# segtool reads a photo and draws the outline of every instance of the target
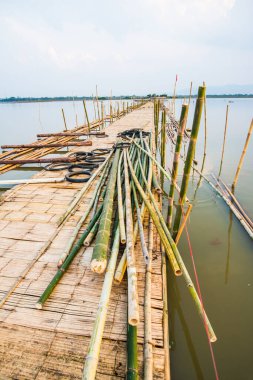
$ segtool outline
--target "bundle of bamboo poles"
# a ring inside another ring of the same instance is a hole
[[[94,238],[95,243],[91,260],[91,270],[101,275],[105,273],[104,281],[90,344],[83,371],[83,379],[94,379],[99,359],[100,348],[104,329],[113,281],[119,284],[127,271],[128,294],[127,341],[127,379],[138,379],[137,350],[137,332],[140,319],[139,302],[139,293],[137,283],[138,273],[136,265],[136,252],[135,247],[138,237],[140,238],[142,255],[146,268],[145,295],[145,340],[143,356],[145,364],[144,379],[152,378],[153,368],[152,335],[150,290],[152,286],[152,259],[153,229],[156,228],[158,234],[173,271],[176,276],[182,275],[200,315],[207,325],[210,341],[215,341],[216,337],[198,296],[193,283],[183,261],[182,257],[163,217],[157,197],[157,179],[153,180],[156,170],[156,166],[163,171],[164,177],[170,178],[168,174],[153,155],[154,149],[152,134],[133,129],[121,134],[102,171],[86,210],[75,229],[70,240],[60,258],[57,272],[37,302],[37,308],[41,309],[81,249],[90,245]],[[144,233],[144,218],[145,214],[149,216],[149,230],[147,239]],[[117,268],[116,267],[120,247],[125,249]],[[89,222],[83,232],[79,235],[81,228],[85,222]]]

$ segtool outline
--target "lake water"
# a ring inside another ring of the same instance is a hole
[[[218,338],[213,347],[220,379],[229,380],[253,380],[253,351],[252,347],[253,327],[253,258],[252,241],[240,224],[230,213],[226,205],[203,180],[196,192],[199,176],[195,173],[191,179],[188,195],[194,205],[188,227],[203,297],[206,310]],[[169,272],[168,284],[169,296],[171,362],[172,379],[178,380],[215,379],[207,340],[201,320],[198,316],[182,278],[176,278]],[[50,102],[52,103],[0,104],[0,145],[10,143],[27,143],[35,141],[37,133],[60,131],[64,129],[60,108],[64,108],[68,127],[72,129],[76,124],[76,114],[78,125],[84,122],[83,102]],[[226,147],[221,177],[229,184],[232,182],[253,114],[253,99],[232,99],[230,105]],[[208,137],[205,173],[218,172],[223,138],[226,107],[228,99],[207,99],[207,119]],[[236,196],[253,219],[253,136],[237,184]],[[194,278],[188,245],[184,234],[179,244],[180,251],[190,274]],[[200,167],[203,153],[204,130],[202,122],[197,146],[196,157]],[[0,176],[0,179],[9,178],[29,178],[35,171],[13,171]],[[195,103],[192,100],[187,128],[191,127]],[[94,115],[92,102],[86,102],[91,121]],[[178,118],[182,101],[178,99],[176,106]],[[168,166],[172,157],[172,150],[168,145]]]

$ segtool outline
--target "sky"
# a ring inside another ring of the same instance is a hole
[[[188,92],[191,80],[195,88],[205,80],[209,92],[245,90],[253,92],[253,51],[252,47],[253,35],[252,19],[253,11],[253,0],[247,0],[59,0],[0,0],[0,70],[1,76],[0,97],[19,96],[80,96],[94,93],[97,84],[99,95],[109,95],[111,91],[115,95],[125,94],[172,93],[176,74],[178,78],[177,86],[178,92]]]

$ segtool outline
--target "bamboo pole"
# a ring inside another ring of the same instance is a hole
[[[60,148],[64,147],[73,146],[90,146],[92,145],[92,141],[90,141],[86,140],[88,141],[77,142],[59,143],[45,144],[41,144],[41,143],[35,146],[31,144],[27,144],[11,145],[2,145],[1,148],[4,149],[14,149],[12,148],[24,149],[28,148],[39,149],[47,147],[49,148],[56,147]]]
[[[190,106],[191,97],[192,93],[192,87],[193,83],[191,80],[190,86],[189,97],[188,102],[188,106]]]
[[[62,277],[67,270],[70,265],[82,246],[84,242],[87,237],[100,216],[103,209],[103,205],[101,205],[98,210],[96,214],[91,220],[83,233],[76,244],[75,245],[71,250],[71,251],[64,262],[58,270],[53,278],[43,293],[40,297],[36,305],[37,310],[38,309],[42,309],[42,308],[44,304],[51,294],[56,286],[59,282]]]
[[[189,204],[186,212],[184,216],[183,221],[181,224],[176,237],[175,239],[175,243],[178,244],[179,241],[183,231],[185,227],[191,211],[193,206],[191,205],[193,204]]]
[[[153,242],[153,223],[152,218],[149,218],[148,239],[148,254],[149,258],[148,262],[146,266],[145,277],[145,283],[144,306],[144,380],[153,380],[153,353],[152,330],[152,320],[151,316],[152,308],[151,302],[152,284],[152,264]]]
[[[105,132],[80,132],[82,133],[74,132],[60,132],[58,133],[47,133],[37,134],[38,139],[39,138],[50,137],[58,137],[71,136],[75,137],[90,136],[105,136]]]
[[[127,236],[126,245],[127,266],[128,284],[128,323],[133,326],[137,326],[139,322],[139,307],[138,300],[137,279],[137,275],[135,263],[135,258],[133,238],[133,222],[132,215],[131,196],[129,179],[128,168],[127,162],[126,149],[124,149],[124,159],[125,191],[126,213],[126,238]]]
[[[96,373],[101,345],[107,313],[112,286],[114,273],[116,265],[118,255],[120,240],[120,236],[119,227],[118,225],[114,238],[111,253],[110,259],[107,267],[103,285],[100,298],[99,304],[93,329],[89,346],[88,352],[86,356],[85,365],[83,371],[82,380],[94,380],[96,376]]]
[[[63,108],[60,110],[62,110],[62,114],[64,122],[64,126],[66,131],[68,130],[66,122],[65,115]]]
[[[196,144],[197,139],[200,125],[202,111],[204,102],[205,92],[205,87],[201,86],[203,87],[199,87],[198,93],[198,97],[196,101],[196,104],[194,117],[191,134],[187,155],[185,163],[183,177],[180,192],[176,213],[175,219],[173,227],[173,238],[175,239],[179,228],[182,214],[182,206],[185,204],[186,194],[190,177],[191,170]]]
[[[104,206],[100,222],[95,245],[92,256],[91,265],[91,269],[92,271],[100,274],[104,272],[107,264],[107,255],[109,244],[111,223],[112,223],[113,204],[115,191],[115,187],[117,178],[117,171],[120,153],[120,149],[116,149],[113,161],[109,180],[104,201]]]
[[[171,179],[168,201],[168,214],[167,221],[168,227],[171,231],[173,212],[174,194],[178,171],[179,162],[180,154],[181,147],[187,120],[188,112],[189,107],[188,104],[183,104],[182,107],[179,126],[174,155],[172,172]]]
[[[86,105],[85,100],[83,100],[83,103],[85,114],[86,119],[88,127],[88,131],[90,134],[90,124],[88,115]]]
[[[229,104],[227,104],[226,109],[226,114],[225,125],[223,141],[222,150],[220,165],[219,169],[218,178],[220,177],[223,163],[224,151],[225,147],[226,137],[228,122],[228,116],[229,108]]]
[[[176,75],[174,87],[173,96],[173,113],[175,117],[175,107],[176,93],[176,88],[178,76]]]
[[[253,120],[252,118],[251,123],[248,132],[244,147],[240,158],[238,166],[236,172],[234,180],[232,186],[232,192],[234,192],[235,187],[237,183],[239,175],[244,159],[248,146],[250,139],[253,128]]]
[[[161,165],[165,170],[166,168],[166,110],[164,109],[162,113],[161,138]],[[164,187],[164,175],[162,171],[160,174],[161,182],[161,186],[163,190]]]
[[[125,244],[126,242],[126,232],[124,218],[124,208],[122,198],[121,178],[121,167],[123,155],[123,152],[121,152],[117,173],[117,188],[118,208],[119,219],[120,235],[120,239],[122,244]]]

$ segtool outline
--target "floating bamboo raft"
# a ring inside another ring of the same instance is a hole
[[[83,188],[84,184],[64,182],[39,184],[33,183],[19,185],[5,193],[0,209],[0,337],[1,379],[81,379],[100,299],[104,276],[91,271],[90,264],[94,243],[87,247],[82,247],[41,311],[36,308],[36,303],[57,270],[57,264],[68,243],[75,233],[76,227],[86,211],[99,179],[98,177],[67,219],[66,213]],[[166,281],[159,236],[156,229],[151,227],[148,215],[144,219],[144,239],[148,240],[148,236],[153,236],[153,242],[149,242],[148,249],[152,254],[151,291],[150,298],[151,308],[150,323],[152,327],[152,341],[144,342],[145,262],[141,253],[141,240],[137,238],[135,261],[137,276],[139,311],[139,320],[137,338],[139,376],[143,379],[144,363],[143,356],[144,348],[153,354],[153,379],[168,379],[168,355],[165,361],[165,351],[169,348],[164,345],[167,325],[162,323],[167,310],[165,285]],[[120,285],[113,283],[96,375],[96,379],[124,379],[126,374],[127,348],[127,275]],[[107,136],[101,140],[91,135],[92,147],[85,147],[86,152],[98,148],[111,148],[117,139],[117,134],[127,129],[141,128],[145,131],[154,131],[154,112],[152,103],[147,103],[140,108],[113,122],[106,130]],[[34,177],[38,179],[62,178],[66,172],[62,171],[55,172],[41,171]],[[26,158],[41,157],[49,152],[47,147],[39,156],[32,149],[27,151]],[[24,153],[18,150],[11,155],[22,158]],[[61,137],[63,142],[71,141],[75,136]],[[77,237],[86,229],[88,223],[84,223]],[[7,164],[4,171],[17,166]],[[73,151],[84,150],[76,146]],[[10,157],[7,152],[0,157]],[[49,137],[51,142],[55,141],[55,137]],[[128,158],[124,156],[124,165]],[[151,364],[147,361],[146,368]],[[118,117],[123,115],[118,111]],[[73,132],[80,132],[76,128]]]

